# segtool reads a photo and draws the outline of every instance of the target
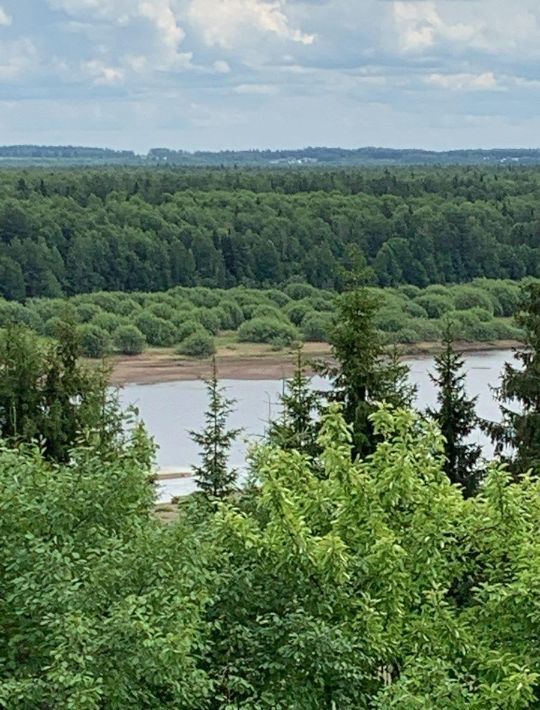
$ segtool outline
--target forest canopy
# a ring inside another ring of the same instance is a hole
[[[39,296],[54,297],[97,291],[163,291],[176,286],[265,287],[281,286],[293,278],[320,288],[342,289],[344,271],[359,253],[364,257],[378,286],[417,285],[466,282],[478,277],[514,279],[540,275],[540,173],[534,168],[470,168],[320,169],[265,170],[261,169],[46,169],[6,170],[0,174],[0,296],[16,300]]]

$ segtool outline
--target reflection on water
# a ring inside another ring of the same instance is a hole
[[[125,387],[121,394],[122,403],[136,405],[149,431],[159,445],[158,466],[161,470],[187,470],[198,460],[198,449],[189,436],[190,430],[200,430],[204,424],[204,414],[207,405],[206,390],[203,382],[174,382],[154,385],[132,385]],[[269,420],[279,415],[279,396],[283,387],[283,382],[272,380],[223,380],[222,385],[226,388],[228,396],[236,399],[235,410],[229,420],[230,428],[243,428],[243,434],[231,452],[231,464],[242,469],[249,440],[256,441],[264,434]],[[497,419],[500,413],[490,388],[497,386],[504,363],[512,359],[512,351],[494,351],[466,355],[467,387],[469,396],[478,396],[477,412],[480,417],[488,419]],[[419,408],[424,409],[436,403],[436,394],[428,373],[433,370],[433,357],[409,359],[410,378],[418,390],[417,403]],[[181,495],[193,491],[193,482],[188,479],[163,482],[160,498],[168,499],[173,495]],[[491,447],[485,436],[478,430],[471,439],[482,444],[487,455],[491,455]],[[313,383],[315,388],[324,389],[325,383],[319,378],[314,378]]]

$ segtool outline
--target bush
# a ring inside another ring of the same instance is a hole
[[[284,292],[290,299],[298,301],[311,296],[317,294],[317,289],[310,285],[306,283],[295,283],[297,282],[288,284],[284,289]]]
[[[469,310],[468,312],[472,314],[478,321],[485,322],[489,322],[493,320],[493,312],[489,310],[480,307],[476,307]]]
[[[137,327],[133,325],[123,325],[118,327],[114,334],[114,343],[116,348],[122,353],[126,355],[137,355],[143,352],[146,344],[145,337]]]
[[[262,318],[269,319],[273,319],[287,322],[287,316],[280,310],[274,306],[265,304],[261,304],[256,306],[253,310],[251,318],[254,319]]]
[[[399,293],[404,295],[407,299],[413,299],[422,294],[422,290],[418,286],[410,285],[402,285],[396,289]]]
[[[417,341],[422,341],[433,342],[440,339],[442,332],[440,321],[432,319],[416,319],[413,321],[409,321],[406,328],[414,328],[417,335]]]
[[[476,288],[469,286],[460,286],[454,288],[451,293],[455,310],[470,310],[474,308],[480,308],[485,310],[492,314],[494,313],[494,307],[492,299],[485,293]]]
[[[89,322],[98,315],[104,312],[98,304],[88,303],[83,302],[76,305],[76,313],[77,321],[84,324]]]
[[[212,356],[215,352],[215,343],[213,338],[209,333],[202,330],[198,330],[181,342],[176,351],[179,354],[199,358],[206,358]]]
[[[403,312],[409,316],[413,318],[427,318],[428,316],[427,311],[421,306],[417,303],[412,301],[404,304],[403,308]]]
[[[295,326],[300,326],[305,316],[313,311],[311,303],[307,299],[299,301],[294,301],[284,308],[284,313]]]
[[[233,300],[224,300],[220,305],[218,310],[222,313],[221,328],[225,330],[236,330],[241,325],[244,320],[244,315],[242,310],[238,304]]]
[[[441,295],[437,293],[427,294],[418,297],[413,301],[427,312],[429,318],[435,319],[440,318],[446,313],[452,309],[453,303],[449,297]]]
[[[480,280],[475,281],[491,298],[493,302],[495,314],[499,316],[508,317],[515,315],[519,307],[520,299],[520,289],[517,284],[500,280],[490,281],[492,280]]]
[[[281,340],[288,345],[300,339],[299,332],[291,325],[281,320],[266,318],[258,318],[244,322],[238,331],[238,339],[242,342],[265,343],[271,343],[277,339]]]
[[[120,326],[129,324],[126,319],[113,313],[101,312],[92,318],[90,323],[110,333],[111,334],[115,332]]]
[[[215,309],[199,308],[193,313],[193,317],[199,322],[204,329],[214,335],[217,335],[220,329],[220,318]]]
[[[329,314],[309,313],[302,319],[301,330],[305,341],[310,342],[327,342],[329,337],[332,324],[332,319]]]
[[[46,321],[44,325],[43,332],[44,335],[51,338],[57,338],[59,334],[62,330],[65,325],[65,320],[58,316],[55,316]]]
[[[400,330],[390,335],[392,338],[392,342],[399,344],[411,344],[416,343],[420,341],[417,331],[409,325],[408,327],[400,329]]]
[[[291,300],[289,296],[285,293],[276,289],[272,289],[264,292],[264,294],[273,304],[277,305],[280,309],[285,307]]]
[[[383,308],[376,314],[375,321],[376,327],[385,332],[395,333],[404,327],[406,319],[402,311],[389,308]]]
[[[191,335],[197,331],[202,331],[206,332],[201,324],[194,320],[190,319],[185,321],[177,327],[177,334],[178,342],[181,342]]]
[[[81,351],[84,356],[91,358],[98,359],[103,357],[110,351],[111,345],[111,338],[108,332],[94,325],[86,323],[78,327],[77,330],[80,340]]]
[[[220,292],[218,290],[201,287],[197,287],[188,290],[187,295],[192,304],[199,308],[205,308],[207,309],[219,306],[221,298]]]
[[[173,345],[178,339],[177,330],[173,324],[152,314],[151,312],[144,310],[135,318],[135,325],[145,337],[148,344],[157,347],[167,347]]]
[[[144,311],[164,320],[171,321],[175,313],[175,309],[168,303],[161,302],[159,303],[153,303],[147,306]]]

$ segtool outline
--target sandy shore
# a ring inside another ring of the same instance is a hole
[[[151,350],[136,357],[117,357],[112,359],[112,384],[120,386],[127,384],[152,384],[175,381],[192,381],[209,376],[211,364],[209,360],[201,360],[184,359],[174,354],[173,350]],[[258,380],[263,379],[283,379],[291,376],[294,370],[294,352],[290,351],[275,352],[266,346],[252,346],[218,350],[216,355],[220,379],[229,379]],[[520,344],[515,341],[503,340],[504,341],[468,343],[457,343],[456,347],[463,352],[476,352],[512,348]],[[309,343],[304,346],[304,353],[307,360],[330,359],[330,347],[324,343]],[[403,348],[404,357],[413,356],[431,355],[439,350],[439,343],[420,343]]]

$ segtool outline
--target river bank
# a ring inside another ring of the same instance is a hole
[[[155,349],[133,357],[119,356],[111,359],[111,383],[116,386],[122,386],[130,384],[155,384],[179,381],[195,381],[210,375],[211,365],[210,360],[198,360],[183,358],[175,354],[174,349]],[[273,351],[269,345],[244,345],[219,347],[216,356],[220,378],[239,380],[281,380],[291,376],[294,370],[294,350]],[[485,342],[457,342],[456,346],[458,350],[469,353],[511,349],[519,345],[518,341],[506,340]],[[422,342],[401,347],[404,358],[428,356],[436,353],[441,349],[438,342]],[[326,343],[306,343],[302,349],[307,360],[329,360],[331,355],[330,346]]]

